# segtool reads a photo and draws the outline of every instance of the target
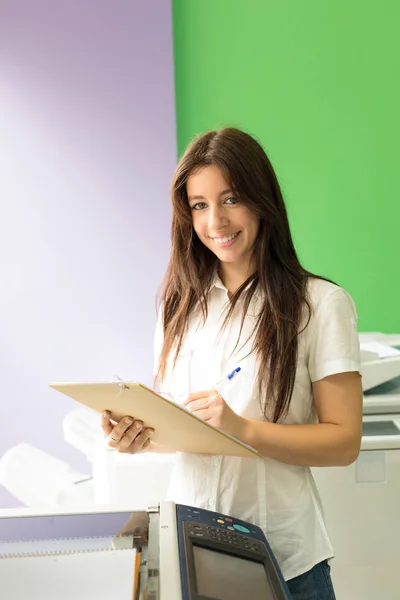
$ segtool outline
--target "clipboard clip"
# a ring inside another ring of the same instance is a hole
[[[114,375],[113,377],[117,379],[119,381],[112,381],[111,383],[115,385],[119,388],[119,391],[118,396],[125,390],[129,390],[129,386],[125,383],[119,375],[115,374]]]

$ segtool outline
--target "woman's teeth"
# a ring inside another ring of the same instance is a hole
[[[239,232],[233,234],[232,235],[219,238],[213,238],[213,241],[217,243],[218,244],[223,244],[228,242],[232,240],[237,236]]]

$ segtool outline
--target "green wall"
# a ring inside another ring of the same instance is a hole
[[[246,2],[231,0],[173,0],[178,146],[180,154],[194,134],[225,125],[238,126],[257,136],[268,152],[283,187],[295,241],[302,262],[308,269],[332,278],[349,291],[357,304],[360,330],[400,331],[400,10],[398,0],[336,0],[329,3],[323,0],[263,0]]]

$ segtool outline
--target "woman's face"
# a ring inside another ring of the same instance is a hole
[[[194,229],[201,242],[214,253],[222,263],[234,263],[238,266],[248,269],[252,257],[252,253],[259,229],[259,218],[234,194],[224,176],[217,166],[206,166],[190,175],[187,181],[187,195],[192,214],[192,220]]]

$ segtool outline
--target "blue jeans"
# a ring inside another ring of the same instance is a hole
[[[325,560],[315,566],[307,572],[288,581],[287,584],[293,600],[335,600],[335,595],[332,582],[330,575],[330,567],[327,561]]]

